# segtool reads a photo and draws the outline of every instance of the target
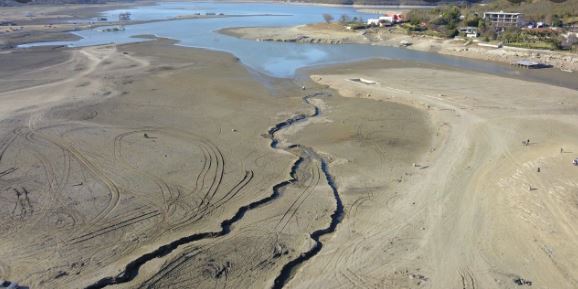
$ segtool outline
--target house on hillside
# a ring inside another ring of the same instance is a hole
[[[479,28],[475,27],[467,26],[469,27],[465,27],[459,28],[459,32],[464,34],[467,38],[476,38],[479,36],[478,29]]]
[[[379,27],[389,26],[403,22],[403,15],[401,14],[396,13],[392,13],[390,14],[386,14],[382,16],[381,15],[378,19],[372,18],[374,19],[368,19],[367,24],[367,25],[372,26],[381,26]]]
[[[509,12],[505,12],[501,11],[499,12],[484,12],[483,19],[484,19],[492,24],[496,27],[502,28],[511,27],[522,27],[524,24],[523,13]]]

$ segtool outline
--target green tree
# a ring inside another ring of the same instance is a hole
[[[329,24],[330,23],[334,20],[333,16],[330,14],[329,14],[326,13],[322,15],[325,22]]]
[[[483,19],[479,19],[478,22],[477,26],[480,33],[484,33],[487,29],[486,21]]]
[[[563,26],[563,22],[559,15],[553,15],[552,20],[552,26],[555,27],[561,27]]]
[[[350,19],[348,15],[344,14],[340,16],[339,21],[341,24],[345,24],[350,22]]]

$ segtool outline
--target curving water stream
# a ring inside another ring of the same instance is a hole
[[[327,227],[311,232],[310,237],[315,241],[315,246],[284,265],[273,285],[273,289],[280,289],[290,280],[296,268],[317,254],[322,248],[321,236],[334,232],[343,217],[344,209],[337,187],[326,160],[319,156],[313,149],[297,144],[290,144],[280,147],[280,140],[274,135],[281,130],[286,129],[299,122],[305,121],[310,118],[319,116],[321,111],[319,107],[312,104],[309,99],[325,95],[325,93],[317,93],[303,97],[304,102],[313,107],[314,111],[310,115],[300,114],[279,123],[268,130],[268,136],[271,140],[270,147],[277,150],[294,151],[297,147],[298,157],[291,167],[290,174],[290,179],[284,181],[273,186],[272,193],[268,196],[241,207],[237,211],[232,217],[221,222],[221,231],[198,233],[180,238],[167,244],[161,246],[154,250],[139,257],[127,264],[122,272],[116,276],[105,277],[86,287],[86,289],[96,289],[129,282],[138,276],[140,268],[148,262],[154,259],[164,257],[183,245],[192,243],[201,240],[221,237],[230,233],[233,225],[241,220],[250,211],[266,205],[280,197],[282,189],[298,181],[297,173],[305,160],[317,160],[335,199],[335,209],[331,216],[331,221]]]

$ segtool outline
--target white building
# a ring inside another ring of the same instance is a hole
[[[371,18],[367,20],[367,25],[372,26],[378,26],[379,24],[379,19],[375,19]]]
[[[521,13],[517,13],[505,12],[501,11],[499,12],[484,12],[483,18],[491,23],[496,27],[520,27],[524,25],[523,14]]]
[[[381,16],[377,19],[368,19],[367,24],[367,25],[374,26],[388,26],[402,22],[403,18],[404,17],[400,14],[390,14],[392,15],[387,15]]]
[[[469,27],[464,27],[459,29],[460,32],[466,34],[464,35],[468,38],[477,38],[479,35],[477,28],[478,27],[474,27],[468,26]]]

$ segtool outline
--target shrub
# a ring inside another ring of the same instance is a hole
[[[328,13],[322,15],[325,22],[327,23],[331,23],[334,19],[332,15],[330,14],[326,14]]]

